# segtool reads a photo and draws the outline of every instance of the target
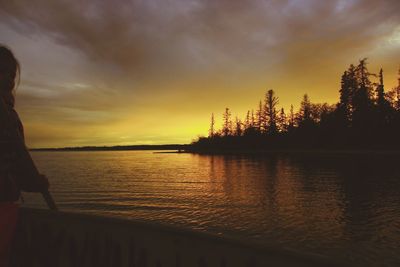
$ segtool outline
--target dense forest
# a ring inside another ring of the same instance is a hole
[[[214,114],[212,114],[209,133],[209,137],[201,137],[191,145],[193,150],[228,150],[303,149],[400,149],[400,71],[399,69],[398,85],[390,90],[385,91],[383,72],[382,68],[377,75],[368,71],[366,59],[361,59],[357,65],[350,65],[341,77],[340,98],[338,103],[333,105],[325,103],[319,104],[313,104],[306,93],[301,102],[299,110],[295,112],[292,104],[289,113],[278,107],[279,99],[273,90],[267,90],[264,99],[260,101],[256,110],[249,110],[243,119],[238,117],[232,118],[231,111],[228,107],[223,114],[223,123],[221,129],[216,129]]]

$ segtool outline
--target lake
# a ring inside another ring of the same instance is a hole
[[[122,217],[155,222],[208,232],[308,252],[317,253],[357,265],[400,266],[400,154],[347,154],[311,153],[290,155],[240,156],[215,156],[180,153],[155,153],[151,151],[107,151],[103,152],[32,152],[33,157],[41,171],[49,177],[54,198],[62,210]],[[45,208],[43,201],[38,194],[24,194],[25,206]]]

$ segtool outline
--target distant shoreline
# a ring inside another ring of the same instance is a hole
[[[324,154],[335,155],[333,154],[348,155],[372,154],[383,155],[387,155],[391,154],[395,155],[400,154],[400,150],[396,149],[390,150],[392,149],[270,149],[272,150],[264,149],[255,150],[257,149],[242,150],[209,150],[189,149],[182,152],[177,151],[176,153],[190,153],[204,155],[266,155],[277,154],[312,155],[316,154],[320,155]]]
[[[398,149],[377,148],[373,149],[352,148],[348,149],[334,149],[330,148],[320,149],[312,148],[308,149],[304,148],[295,149],[194,149],[188,144],[171,144],[167,145],[142,145],[120,146],[91,146],[75,147],[53,148],[38,148],[30,149],[30,151],[39,152],[55,152],[60,151],[69,152],[90,151],[94,152],[99,151],[147,151],[154,150],[163,151],[161,153],[187,153],[203,155],[260,155],[283,154],[303,154],[301,155],[310,154],[308,155],[317,154],[336,154],[347,155],[370,154],[393,154],[395,155],[400,154],[400,150]]]
[[[187,149],[189,145],[181,144],[168,144],[166,145],[140,145],[118,146],[90,146],[74,147],[52,148],[34,148],[29,150],[32,151],[44,151],[48,152],[55,151],[118,151],[141,150],[182,150],[180,151]]]

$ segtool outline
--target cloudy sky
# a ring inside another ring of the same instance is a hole
[[[124,0],[117,1],[99,0],[72,1],[62,0],[0,0],[0,41],[13,49],[22,66],[21,83],[17,92],[17,107],[26,128],[27,142],[30,147],[52,147],[94,145],[187,143],[199,135],[207,134],[210,114],[215,111],[218,120],[225,107],[230,107],[235,115],[243,116],[247,110],[255,107],[267,89],[274,88],[280,99],[280,105],[287,108],[292,104],[297,108],[303,94],[307,92],[313,102],[336,103],[341,73],[351,63],[357,63],[358,59],[368,57],[371,71],[376,72],[383,66],[387,90],[394,86],[400,61],[400,1],[396,0],[206,0]]]

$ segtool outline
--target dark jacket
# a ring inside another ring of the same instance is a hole
[[[16,111],[10,106],[1,101],[0,102],[0,201],[15,201],[19,199],[21,191],[36,192],[41,192],[48,188],[47,180],[40,175],[30,156],[29,152],[25,146],[23,126]]]

